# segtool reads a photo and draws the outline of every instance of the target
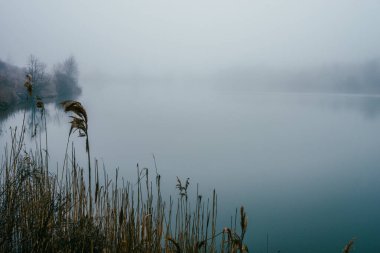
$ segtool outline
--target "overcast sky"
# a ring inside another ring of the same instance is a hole
[[[380,1],[336,0],[283,0],[130,0],[88,1],[68,0],[62,1],[0,0],[0,58],[18,65],[24,65],[31,52],[50,65],[60,61],[71,54],[77,58],[83,73],[90,73],[96,71],[131,74],[138,73],[170,74],[172,72],[204,72],[239,66],[257,66],[294,67],[319,65],[323,64],[367,61],[380,56]]]

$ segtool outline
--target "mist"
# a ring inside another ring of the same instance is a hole
[[[160,173],[164,195],[177,197],[176,180],[190,178],[190,191],[198,191],[206,197],[216,188],[218,195],[218,226],[221,231],[232,222],[232,216],[242,204],[250,217],[246,241],[251,252],[266,252],[268,233],[271,252],[339,252],[351,237],[357,236],[357,251],[373,252],[379,249],[380,219],[380,173],[378,168],[380,163],[380,32],[380,1],[338,0],[334,1],[268,0],[150,0],[75,1],[15,0],[0,2],[0,63],[17,71],[19,78],[12,82],[3,77],[10,74],[0,70],[0,86],[5,79],[9,91],[18,82],[19,94],[26,94],[23,83],[28,58],[32,54],[48,67],[46,72],[64,74],[62,60],[72,55],[76,59],[75,84],[84,89],[71,90],[79,96],[68,98],[78,100],[87,111],[91,140],[91,154],[111,177],[116,172],[133,184],[141,180],[136,178],[136,165],[151,169],[150,176]],[[60,169],[70,147],[74,148],[79,166],[86,165],[87,158],[83,138],[69,137],[70,120],[59,105],[62,99],[58,97],[54,104],[46,101],[45,135],[49,142],[49,164]],[[0,112],[0,149],[7,144],[13,126],[22,124],[29,117],[23,105],[12,111]],[[0,89],[0,100],[11,97]],[[33,139],[24,148],[36,146]]]
[[[380,51],[380,36],[376,29],[380,23],[380,3],[376,1],[285,1],[228,1],[224,0],[196,1],[154,1],[145,0],[141,1],[115,1],[111,3],[102,1],[81,2],[75,1],[54,2],[38,1],[23,1],[1,2],[0,7],[0,30],[2,34],[0,42],[0,58],[22,67],[30,54],[34,54],[49,65],[72,54],[77,58],[81,72],[81,77],[85,79],[125,80],[148,79],[178,80],[195,79],[218,79],[219,73],[243,68],[249,72],[253,69],[265,68],[269,71],[282,70],[300,72],[316,67],[361,63],[377,59]]]

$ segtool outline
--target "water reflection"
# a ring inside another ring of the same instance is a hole
[[[345,94],[333,94],[287,93],[282,94],[293,94],[294,100],[302,105],[305,104],[315,103],[332,110],[343,111],[350,111],[358,113],[366,119],[370,120],[379,117],[380,113],[380,95],[367,95]],[[26,122],[30,128],[41,123],[41,118],[36,114],[41,114],[33,104],[35,101],[33,102],[25,103],[12,106],[5,109],[0,109],[0,135],[4,130],[3,123],[16,114],[26,110]],[[63,114],[59,104],[59,100],[51,99],[44,102],[50,109],[45,111],[48,121],[53,121],[57,124],[60,124]],[[231,94],[227,96],[233,97],[237,94]],[[256,97],[255,92],[251,92]],[[268,97],[269,92],[264,97]],[[71,99],[78,99],[77,98],[68,98]],[[55,114],[52,114],[53,110]],[[313,99],[310,100],[311,96]]]
[[[342,108],[345,110],[350,110],[355,111],[359,113],[364,117],[367,119],[373,119],[377,118],[380,114],[380,96],[376,95],[377,96],[366,95],[368,96],[354,95],[348,95],[350,96],[346,97],[340,101],[335,101],[333,106],[336,108]]]
[[[220,221],[229,220],[234,208],[244,204],[252,221],[248,226],[247,241],[255,252],[265,252],[266,232],[270,235],[272,247],[285,252],[303,252],[310,247],[320,248],[317,242],[322,241],[326,248],[323,252],[329,252],[340,247],[353,235],[361,236],[362,245],[369,245],[379,233],[379,205],[376,199],[379,193],[379,157],[380,141],[377,133],[380,120],[380,98],[373,96],[327,94],[230,92],[225,93],[207,88],[179,89],[145,85],[131,87],[111,85],[103,90],[93,89],[79,99],[89,110],[93,156],[103,161],[109,174],[113,174],[115,168],[120,167],[120,175],[133,181],[135,174],[134,165],[138,162],[152,168],[152,152],[158,157],[159,171],[163,178],[162,190],[171,194],[175,189],[175,177],[188,178],[200,185],[202,194],[206,195],[215,187],[220,197]],[[58,162],[59,168],[62,164],[69,126],[67,117],[55,103],[47,103],[49,151],[52,163]],[[83,165],[86,160],[84,146],[80,138],[72,138],[77,148],[78,160]],[[8,124],[19,123],[23,113],[23,108],[15,113],[18,121],[9,120]],[[294,238],[299,238],[301,245],[294,243]],[[355,205],[346,210],[354,200]],[[310,238],[317,238],[314,243]]]
[[[43,103],[43,108],[39,108],[36,106],[37,98],[32,98],[23,103],[7,107],[0,110],[0,135],[4,134],[7,127],[16,127],[12,125],[7,126],[3,124],[8,121],[17,118],[23,120],[18,123],[25,123],[27,131],[28,136],[34,137],[38,131],[44,132],[45,130],[44,123],[45,117],[47,122],[53,122],[59,125],[64,114],[60,104],[61,100],[55,99],[46,99]],[[77,97],[73,98],[71,97],[65,99],[76,99]],[[19,117],[16,115],[22,115]]]
[[[294,96],[294,100],[298,102],[300,106],[310,105],[311,106],[315,106],[336,112],[345,113],[351,113],[359,115],[362,119],[369,120],[373,120],[377,119],[380,115],[380,95],[370,95],[348,94],[318,94],[320,93],[313,94],[307,93],[303,94],[301,93]]]
[[[292,96],[290,99],[295,101],[300,106],[308,105],[313,106],[318,106],[330,110],[338,112],[349,112],[359,114],[363,118],[367,120],[372,120],[378,118],[380,115],[380,95],[362,94],[342,94],[326,93],[328,94],[320,93],[284,93]]]

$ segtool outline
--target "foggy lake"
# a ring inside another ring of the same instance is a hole
[[[78,100],[88,109],[90,138],[92,153],[112,176],[118,167],[120,175],[131,182],[136,182],[136,165],[150,168],[154,175],[154,153],[162,180],[164,194],[178,195],[175,185],[177,176],[182,179],[190,178],[190,196],[195,197],[196,185],[203,197],[211,197],[214,187],[218,195],[218,229],[229,226],[236,209],[244,204],[249,217],[248,233],[246,240],[251,252],[266,252],[268,237],[269,252],[340,252],[349,239],[356,237],[356,248],[364,253],[380,246],[377,238],[380,232],[380,204],[378,198],[380,191],[380,154],[380,97],[375,95],[304,93],[260,92],[247,89],[231,90],[204,83],[187,82],[171,83],[154,81],[143,83],[111,83],[104,85],[93,83],[84,83],[84,92]],[[67,116],[53,105],[48,104],[48,133],[50,156],[50,164],[62,165],[69,126]],[[9,126],[21,125],[22,112],[18,112],[1,123],[2,131],[0,138],[2,145],[9,140]],[[73,137],[78,157],[84,155],[84,146],[80,139]],[[87,160],[78,158],[80,164]]]
[[[35,56],[45,72],[47,86],[40,86],[41,97],[53,100],[74,83],[82,87],[82,94],[75,99],[81,102],[88,112],[91,156],[112,178],[118,168],[119,176],[133,183],[137,181],[137,166],[150,169],[150,180],[157,173],[161,174],[163,196],[178,197],[177,178],[190,180],[190,198],[196,198],[197,185],[204,200],[211,198],[214,188],[218,195],[218,231],[231,226],[237,208],[244,206],[248,216],[248,231],[244,240],[252,253],[340,253],[349,240],[356,238],[352,252],[378,252],[380,248],[380,35],[380,1],[328,0],[311,1],[291,0],[287,1],[207,0],[175,1],[171,0],[75,1],[20,0],[16,1],[0,1],[0,110],[11,104],[21,103],[28,60]],[[70,119],[56,104],[46,104],[49,152],[51,173],[59,172],[64,160]],[[21,127],[23,116],[22,104],[16,111],[0,111],[0,138],[1,160],[5,157],[4,148],[10,140],[11,127]],[[78,163],[83,167],[87,166],[84,140],[73,134],[69,143],[74,145]],[[74,59],[79,71],[63,72],[65,59]],[[26,150],[35,149],[37,139],[28,136]],[[62,73],[74,73],[74,79],[62,78]],[[79,94],[80,89],[72,89],[72,93]],[[36,88],[41,84],[31,81]]]

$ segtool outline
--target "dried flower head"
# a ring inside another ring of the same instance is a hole
[[[41,98],[37,96],[36,99],[36,107],[40,109],[44,109],[44,104]]]
[[[33,85],[32,84],[32,76],[31,74],[27,74],[26,77],[26,81],[25,79],[24,85],[27,89],[29,96],[33,95],[32,94]]]
[[[70,112],[74,114],[74,116],[69,116],[72,118],[70,131],[69,130],[69,134],[70,136],[73,132],[78,131],[79,133],[79,137],[86,137],[86,152],[89,152],[88,135],[88,122],[87,113],[86,111],[80,102],[72,100],[68,100],[61,102],[61,106],[62,105],[65,112]]]

